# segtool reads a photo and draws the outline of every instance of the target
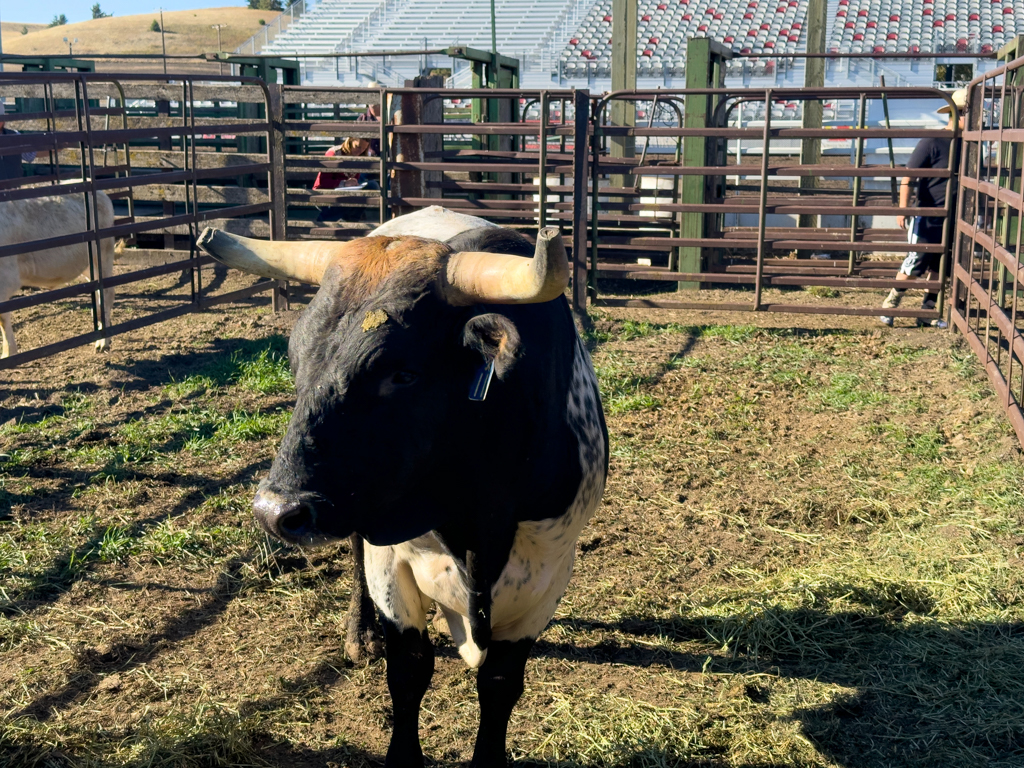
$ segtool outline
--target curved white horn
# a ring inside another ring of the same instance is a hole
[[[569,282],[570,272],[566,253],[559,230],[549,226],[538,233],[535,254],[532,259],[513,255],[478,252],[460,252],[451,256],[441,277],[441,291],[446,301],[451,305],[464,306],[479,303],[512,304],[543,303],[561,296]]]
[[[240,270],[272,279],[289,280],[319,285],[328,266],[345,252],[348,243],[325,241],[268,241],[244,237],[207,227],[197,239],[197,245],[216,259],[229,266]]]

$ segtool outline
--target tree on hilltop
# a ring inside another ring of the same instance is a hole
[[[55,27],[65,25],[69,22],[68,21],[66,15],[62,13],[54,16],[48,26],[51,27]]]
[[[267,11],[277,11],[279,12],[283,10],[281,0],[248,0],[248,8],[251,9]]]
[[[99,3],[97,1],[91,8],[92,19],[95,19],[111,17],[113,15],[102,11]]]

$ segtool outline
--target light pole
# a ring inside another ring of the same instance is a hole
[[[158,10],[160,14],[160,27],[163,58],[163,72],[166,76],[167,72],[166,47],[165,38],[165,32],[162,6]]]
[[[67,37],[63,37],[63,42],[67,44],[69,48],[69,57],[73,56],[73,44],[77,44],[79,42],[78,38],[74,38],[73,40],[69,40]]]
[[[221,29],[224,24],[215,24],[210,27],[217,30],[217,45],[218,61],[219,59],[219,55],[222,49],[221,38]],[[219,73],[223,76],[223,62],[219,62]]]

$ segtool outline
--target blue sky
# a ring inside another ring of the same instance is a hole
[[[0,20],[7,22],[36,23],[49,23],[54,16],[62,13],[66,15],[69,22],[83,21],[91,18],[91,7],[98,0],[0,0]],[[99,0],[102,11],[119,16],[148,13],[162,6],[166,10],[184,10],[211,7],[243,6],[247,4],[240,0]]]

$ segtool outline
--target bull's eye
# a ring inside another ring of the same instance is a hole
[[[400,370],[393,373],[382,380],[379,389],[380,396],[387,396],[392,394],[398,390],[409,386],[416,382],[418,378],[417,374],[413,372],[404,370]]]

